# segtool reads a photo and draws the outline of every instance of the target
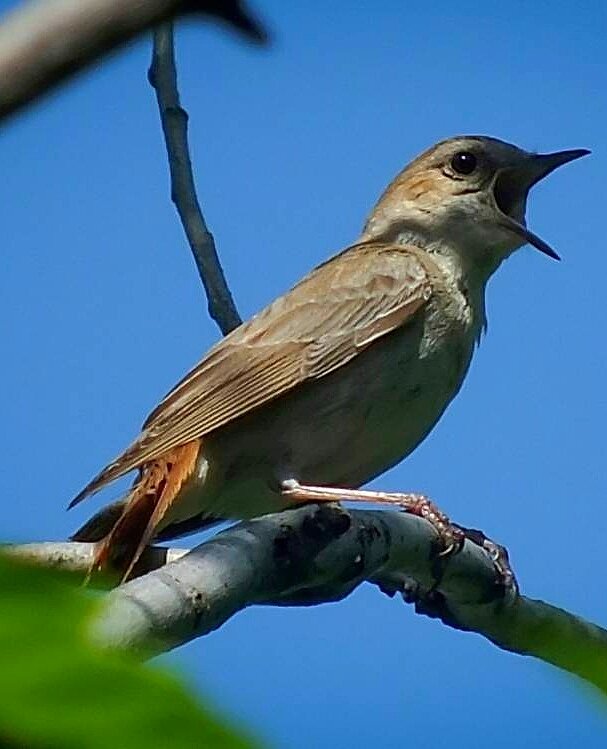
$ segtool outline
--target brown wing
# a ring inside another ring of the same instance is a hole
[[[305,381],[321,378],[349,361],[376,339],[405,324],[430,297],[431,287],[427,272],[413,250],[404,247],[365,242],[350,248],[316,269],[290,291],[215,345],[202,360],[164,399],[148,418],[139,437],[125,452],[103,470],[74,500],[74,504],[112,480],[160,456],[170,449],[201,437],[286,393]]]

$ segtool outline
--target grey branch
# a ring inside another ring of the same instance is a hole
[[[461,552],[446,559],[437,556],[437,535],[426,520],[402,513],[379,511],[347,511],[338,505],[308,506],[234,525],[191,551],[152,548],[142,560],[141,576],[109,592],[92,634],[96,641],[108,646],[138,651],[145,657],[160,653],[213,631],[239,611],[252,605],[310,605],[343,599],[365,580],[391,595],[399,592],[407,602],[414,602],[417,612],[439,618],[448,626],[481,634],[502,649],[538,658],[590,682],[607,694],[607,631],[561,609],[523,596],[505,595],[496,582],[493,565],[487,553],[468,540]],[[90,562],[93,545],[72,543],[13,546],[13,552],[55,567],[85,570]]]
[[[6,15],[0,27],[0,119],[10,115],[108,52],[125,44],[138,34],[174,16],[198,13],[213,17],[245,34],[249,39],[260,42],[265,39],[265,31],[238,0],[84,0],[30,0]]]
[[[216,249],[214,239],[206,224],[197,196],[189,150],[187,133],[188,115],[181,105],[178,89],[174,49],[173,27],[171,23],[167,23],[154,30],[152,61],[149,72],[150,83],[155,89],[167,151],[171,183],[171,196],[181,219],[207,297],[209,314],[216,322],[224,335],[239,325],[241,321],[222,269]]]

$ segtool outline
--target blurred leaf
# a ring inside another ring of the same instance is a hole
[[[87,592],[69,583],[64,575],[0,557],[0,746],[34,749],[132,749],[179,748],[239,749],[254,746],[215,718],[173,677],[158,669],[142,665],[124,656],[94,648],[85,641],[85,628],[97,605]]]

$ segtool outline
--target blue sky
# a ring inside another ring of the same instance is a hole
[[[183,100],[191,116],[191,140],[201,199],[241,313],[247,317],[291,285],[313,266],[355,239],[367,213],[383,187],[408,160],[437,140],[458,133],[488,133],[536,151],[588,147],[593,156],[565,167],[533,190],[528,214],[530,226],[563,255],[560,265],[525,247],[503,266],[489,286],[489,330],[460,394],[436,429],[409,459],[373,483],[384,489],[425,491],[460,523],[480,527],[508,546],[523,590],[605,625],[605,428],[606,416],[604,185],[607,69],[604,42],[607,7],[601,2],[454,3],[336,2],[332,4],[254,0],[276,38],[268,51],[249,47],[223,31],[192,23],[180,26],[177,45]],[[3,264],[0,282],[3,365],[0,371],[4,515],[2,537],[7,540],[63,539],[100,503],[98,499],[67,515],[64,505],[97,469],[130,442],[146,414],[219,335],[206,313],[200,285],[168,194],[167,169],[154,98],[145,78],[151,44],[144,39],[5,126],[0,134]],[[238,615],[218,632],[165,658],[222,709],[277,747],[315,747],[486,746],[604,747],[607,713],[587,691],[546,665],[499,651],[476,635],[454,632],[365,585],[343,603],[308,609],[252,609]]]

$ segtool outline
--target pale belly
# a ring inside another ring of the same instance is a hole
[[[443,338],[431,336],[419,325],[410,327],[377,344],[331,375],[310,384],[207,438],[199,472],[200,478],[165,521],[163,526],[203,512],[225,518],[247,518],[279,510],[286,506],[279,490],[281,480],[293,478],[304,484],[350,488],[358,487],[402,460],[424,439],[458,391],[468,368],[474,346],[474,336],[465,328],[450,329]]]

